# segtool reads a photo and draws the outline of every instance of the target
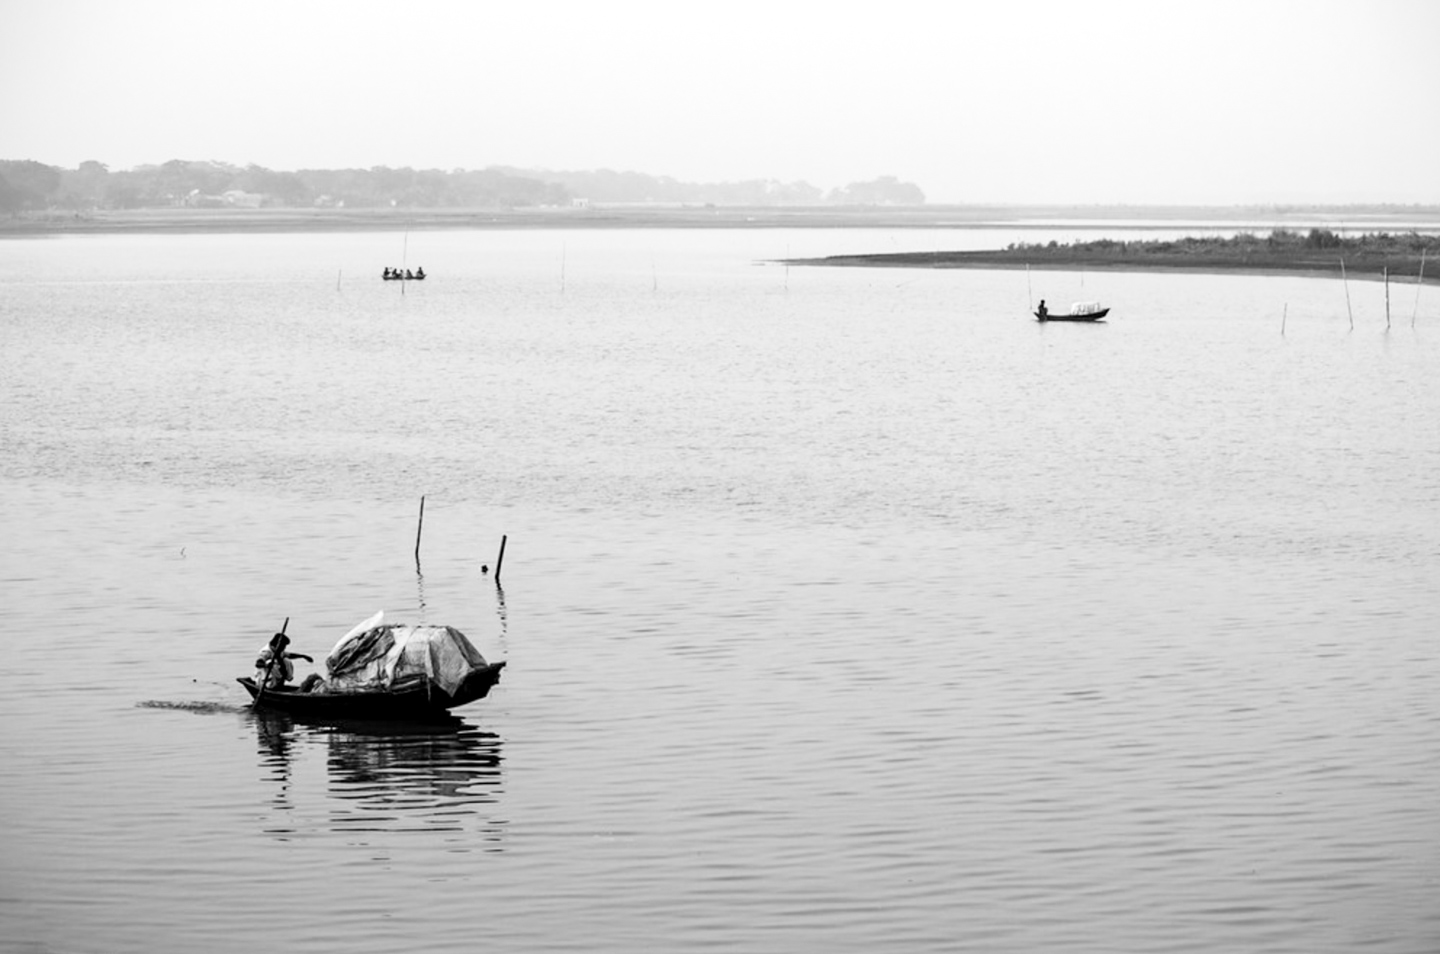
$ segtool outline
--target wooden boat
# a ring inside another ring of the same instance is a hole
[[[1100,306],[1099,302],[1079,302],[1072,304],[1068,313],[1057,313],[1046,310],[1042,299],[1041,308],[1033,312],[1039,322],[1061,321],[1080,322],[1094,322],[1103,320],[1109,312],[1110,308]]]
[[[396,682],[388,688],[341,692],[323,690],[305,692],[292,685],[266,688],[261,694],[253,677],[243,677],[236,679],[256,701],[257,707],[277,710],[303,717],[377,719],[396,719],[432,717],[484,698],[498,681],[505,662],[501,661],[473,670],[451,694],[423,676],[413,676]]]
[[[256,676],[236,678],[251,696],[255,707],[273,709],[305,716],[385,719],[433,716],[484,698],[499,680],[505,661],[489,663],[464,635],[452,627],[386,623],[382,611],[365,620],[340,639],[325,660],[326,676],[312,675],[298,686],[288,684],[293,668],[288,660],[309,657],[285,650],[290,641],[282,627],[256,661]],[[277,666],[283,667],[275,679]]]
[[[427,277],[423,269],[413,273],[407,273],[396,270],[387,270],[382,275],[382,280],[387,281],[423,281]]]

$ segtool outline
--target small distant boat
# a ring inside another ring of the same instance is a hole
[[[1077,302],[1072,304],[1068,313],[1057,313],[1048,311],[1042,299],[1039,308],[1033,313],[1039,322],[1059,321],[1082,322],[1095,322],[1103,320],[1111,309],[1107,307],[1102,307],[1099,302]]]
[[[426,277],[423,267],[412,272],[407,269],[397,269],[386,267],[382,274],[382,280],[387,281],[423,281]]]
[[[312,676],[298,686],[285,684],[283,678],[260,687],[273,674],[274,664],[264,655],[256,664],[267,663],[255,676],[236,679],[247,690],[257,708],[273,709],[299,716],[331,718],[396,719],[432,717],[486,697],[499,680],[506,662],[488,663],[464,635],[452,627],[387,624],[379,612],[344,635],[325,660],[327,677]],[[268,649],[287,658],[309,658],[284,651],[288,638],[281,631]]]

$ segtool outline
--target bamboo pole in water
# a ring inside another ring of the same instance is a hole
[[[1416,318],[1418,314],[1418,306],[1420,295],[1420,291],[1423,280],[1423,275],[1427,249],[1422,249],[1422,257],[1417,278],[1417,290],[1414,310],[1412,313],[1412,328],[1414,327]]]
[[[1288,316],[1288,302],[1286,302],[1282,314],[1282,324],[1281,333],[1283,337],[1285,334],[1286,320]]]
[[[1390,296],[1388,282],[1388,266],[1385,266],[1383,270],[1385,294],[1386,326],[1388,331],[1391,325],[1390,308]]]
[[[502,534],[502,538],[501,542],[495,570],[495,580],[497,587],[499,586],[507,536]]]
[[[1343,257],[1340,262],[1342,273],[1342,283],[1344,287],[1347,304],[1347,313],[1349,316],[1350,327],[1353,331],[1353,312],[1348,291],[1348,280],[1346,276],[1345,267]]]
[[[415,549],[415,559],[418,570],[420,563],[420,551],[421,537],[423,530],[423,520],[425,500],[425,496],[423,494],[420,500],[419,515],[417,526],[417,533]]]

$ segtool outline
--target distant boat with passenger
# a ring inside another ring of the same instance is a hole
[[[413,281],[424,280],[426,277],[423,267],[414,270],[386,267],[382,274],[382,280],[389,281]]]
[[[1102,307],[1099,302],[1074,302],[1067,313],[1053,313],[1049,311],[1043,298],[1034,314],[1039,322],[1059,321],[1084,322],[1095,322],[1103,320],[1109,312],[1109,307]]]

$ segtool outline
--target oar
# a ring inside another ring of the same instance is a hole
[[[273,669],[278,655],[272,651],[272,657],[268,664],[264,675],[257,686],[257,690],[252,704],[252,708],[258,707],[266,684]],[[279,635],[284,635],[285,631],[288,627],[288,616],[285,620]]]

